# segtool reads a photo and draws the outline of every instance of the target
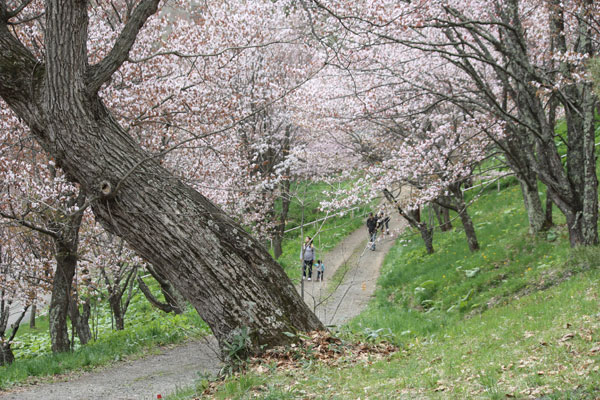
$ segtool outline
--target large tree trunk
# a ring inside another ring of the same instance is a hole
[[[190,302],[209,325],[222,347],[247,327],[250,337],[247,350],[259,352],[265,345],[285,344],[293,341],[286,332],[324,329],[323,325],[298,296],[290,280],[264,247],[223,212],[160,165],[154,156],[146,152],[118,125],[97,94],[99,89],[125,60],[139,30],[149,16],[156,12],[159,0],[142,0],[132,13],[114,47],[101,62],[90,67],[87,60],[87,2],[76,0],[46,0],[45,59],[40,62],[12,36],[6,23],[5,3],[0,3],[0,95],[28,126],[44,148],[73,180],[81,184],[91,199],[94,214],[106,229],[123,238],[141,255],[161,271]]]

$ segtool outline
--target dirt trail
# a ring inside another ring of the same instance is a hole
[[[65,376],[63,382],[55,382],[15,388],[8,392],[0,392],[0,400],[28,400],[109,399],[113,400],[138,399],[156,399],[158,394],[164,396],[180,388],[192,386],[201,374],[215,374],[221,366],[216,351],[217,347],[214,339],[210,338],[202,341],[191,342],[175,347],[163,349],[160,353],[135,360],[121,362],[90,372]],[[305,300],[309,306],[326,325],[340,325],[359,314],[364,308],[375,290],[376,281],[385,255],[392,245],[395,237],[386,235],[381,237],[374,252],[366,249],[367,233],[365,228],[361,228],[346,238],[333,250],[322,256],[326,269],[324,282],[305,281],[304,294]],[[345,263],[349,266],[342,283],[336,288],[328,286],[336,270]],[[393,223],[391,227],[398,231],[404,227]]]
[[[363,310],[374,293],[381,266],[387,253],[395,241],[396,233],[404,230],[405,224],[403,220],[393,222],[389,225],[393,235],[380,235],[376,243],[376,250],[372,251],[367,248],[368,238],[366,228],[359,229],[351,234],[330,252],[322,257],[326,268],[324,282],[304,281],[304,300],[326,326],[341,325],[358,315]],[[332,278],[337,270],[343,266],[347,267],[341,283],[332,288]],[[298,284],[297,288],[300,294],[302,290]]]

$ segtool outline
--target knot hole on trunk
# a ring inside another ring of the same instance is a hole
[[[99,187],[102,197],[106,199],[110,199],[114,197],[113,186],[109,181],[105,180],[104,180],[100,182]]]

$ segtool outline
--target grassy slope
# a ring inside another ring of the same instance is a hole
[[[353,338],[383,337],[396,342],[402,349],[388,362],[361,363],[337,370],[311,363],[303,370],[293,373],[277,372],[268,376],[252,374],[229,379],[218,394],[218,398],[319,398],[335,399],[360,398],[380,399],[397,398],[516,398],[543,397],[548,399],[597,398],[600,394],[600,371],[599,248],[569,250],[564,226],[559,226],[543,237],[531,237],[527,232],[527,222],[518,188],[514,185],[498,193],[490,191],[471,208],[482,248],[478,253],[469,253],[461,229],[435,236],[437,253],[427,257],[418,238],[413,232],[397,243],[386,259],[376,298],[367,310],[350,324]],[[556,223],[564,223],[556,211]]]

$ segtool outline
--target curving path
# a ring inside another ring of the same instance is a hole
[[[120,362],[89,372],[54,378],[61,381],[14,388],[9,392],[0,392],[0,400],[30,400],[107,399],[115,400],[136,399],[156,399],[158,394],[164,396],[181,388],[191,386],[202,374],[214,374],[221,368],[215,339],[208,338],[202,341],[189,342],[179,346],[162,349],[159,354],[150,355],[136,360]],[[326,276],[324,282],[304,281],[304,299],[326,325],[340,325],[359,314],[365,307],[374,291],[377,278],[386,253],[394,243],[393,236],[383,236],[378,242],[376,252],[366,249],[367,233],[365,228],[361,228],[347,237],[335,248],[322,257],[326,267]],[[340,285],[334,288],[329,284],[335,271],[346,263],[349,267]],[[398,231],[403,230],[403,226],[398,224],[391,227]]]

